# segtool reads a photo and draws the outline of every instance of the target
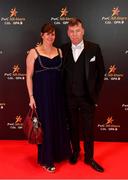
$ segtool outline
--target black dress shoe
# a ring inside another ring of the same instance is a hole
[[[69,160],[71,164],[76,164],[78,160],[78,155],[80,154],[76,153],[73,153],[70,158]]]
[[[104,172],[104,170],[96,161],[92,159],[93,160],[87,161],[84,162],[89,165],[95,170],[99,172]]]

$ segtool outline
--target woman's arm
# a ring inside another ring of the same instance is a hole
[[[33,83],[32,79],[34,70],[34,64],[35,60],[37,57],[37,55],[34,49],[31,49],[26,59],[26,81],[29,97],[30,100],[29,105],[32,109],[34,105],[35,109],[36,108],[36,104],[33,96]]]

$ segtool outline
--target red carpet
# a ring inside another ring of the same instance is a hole
[[[72,165],[67,161],[65,161],[61,163],[56,165],[57,171],[53,174],[51,174],[42,169],[36,162],[36,145],[31,145],[27,143],[27,141],[2,140],[1,140],[0,143],[0,179],[128,179],[128,143],[110,142],[95,142],[95,160],[101,164],[105,169],[105,173],[100,173],[95,171],[88,166],[83,163],[83,153],[82,142],[81,145],[81,155],[77,164],[76,165]]]

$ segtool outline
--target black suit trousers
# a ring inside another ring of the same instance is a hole
[[[70,132],[70,136],[72,148],[73,153],[79,153],[80,149],[80,134],[79,127],[83,128],[82,129],[82,132],[84,144],[85,160],[86,161],[88,161],[93,158],[94,150],[94,121],[95,105],[87,101],[86,97],[82,96],[83,97],[79,97],[72,95],[71,96],[67,96],[67,108],[69,123]],[[80,119],[79,117],[80,114]]]

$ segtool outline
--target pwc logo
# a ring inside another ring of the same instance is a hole
[[[25,17],[21,17],[17,16],[17,15],[19,11],[18,12],[16,7],[14,7],[10,9],[8,13],[9,13],[9,17],[8,15],[5,17],[1,17],[1,22],[5,25],[15,25],[13,26],[18,25],[23,25],[26,20],[26,18]]]
[[[7,80],[25,80],[26,74],[20,72],[21,70],[20,66],[18,65],[20,64],[15,65],[17,64],[13,65],[12,70],[11,72],[7,72],[7,74],[5,71],[4,76]]]
[[[118,81],[123,79],[124,78],[124,74],[118,73],[117,71],[118,69],[116,65],[114,64],[115,65],[110,65],[108,69],[108,72],[105,74],[104,79],[105,80],[118,80]]]
[[[120,8],[119,7],[118,5],[117,7],[113,7],[111,11],[111,14],[105,17],[104,15],[102,18],[102,22],[107,25],[116,24],[114,25],[118,24],[123,25],[128,19],[128,17],[126,16],[120,16],[121,12]]]
[[[54,24],[57,25],[63,24],[64,25],[68,24],[68,23],[71,18],[69,16],[68,18],[68,13],[69,13],[68,9],[65,5],[65,7],[62,7],[59,12],[59,15],[57,16],[51,17],[50,20],[53,21]]]
[[[106,120],[105,119],[106,122],[102,124],[98,124],[97,127],[100,131],[106,131],[104,132],[108,131],[110,132],[114,131],[118,131],[120,127],[120,125],[112,123],[114,122],[114,120],[112,116],[108,116]]]
[[[7,126],[8,128],[13,130],[18,129],[19,129],[19,130],[23,128],[23,117],[22,119],[21,115],[17,115],[13,121],[11,122],[7,122]]]

